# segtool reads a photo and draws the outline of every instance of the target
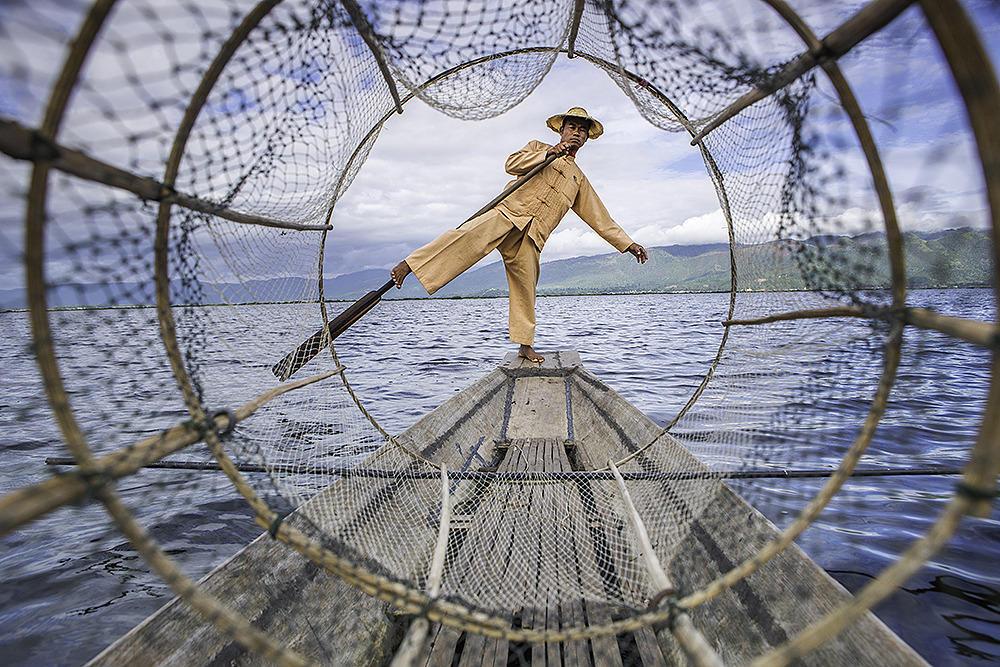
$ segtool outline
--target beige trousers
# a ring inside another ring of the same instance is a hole
[[[535,323],[535,300],[539,269],[540,252],[526,232],[528,225],[520,230],[496,208],[463,224],[459,228],[447,231],[436,239],[412,252],[405,260],[429,295],[434,293],[495,249],[499,250],[504,262],[509,289],[509,334],[513,342],[531,345],[534,339]]]

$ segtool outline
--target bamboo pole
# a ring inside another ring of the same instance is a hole
[[[943,315],[931,310],[920,308],[909,308],[904,311],[904,321],[908,324],[924,329],[938,331],[953,337],[982,346],[997,349],[1000,345],[1000,326],[987,322]]]
[[[202,439],[204,431],[192,422],[188,421],[144,439],[132,445],[94,460],[90,468],[62,474],[37,484],[13,491],[0,498],[0,536],[5,534],[62,506],[85,498],[94,487],[93,480],[112,481],[133,473]],[[212,424],[216,431],[225,431],[251,416],[261,407],[280,395],[339,374],[344,368],[340,368],[272,388],[234,411],[235,422],[230,423],[229,417],[223,414],[214,417]],[[61,459],[58,464],[75,463],[76,459]]]
[[[757,318],[723,320],[722,324],[727,327],[734,326],[751,326],[786,321],[805,319],[817,319],[837,317],[853,317],[862,318],[869,317],[868,311],[857,306],[846,306],[817,309],[805,309],[773,314]]]
[[[302,231],[320,231],[329,229],[329,225],[300,224],[241,212],[189,195],[177,192],[155,179],[138,175],[92,157],[81,151],[71,149],[43,138],[39,131],[28,128],[11,119],[0,118],[0,150],[11,158],[35,162],[41,160],[47,162],[49,167],[78,178],[133,193],[142,199],[152,201],[167,201],[187,209],[208,214],[242,224]]]
[[[819,50],[811,49],[799,55],[768,80],[754,87],[716,115],[691,141],[692,146],[702,142],[707,135],[748,107],[765,98],[804,75],[825,60],[840,58],[860,42],[884,27],[912,4],[915,0],[874,0],[822,39]]]
[[[426,590],[429,600],[433,601],[439,596],[448,546],[451,517],[451,506],[448,470],[442,466],[440,470],[441,486],[441,509],[438,536],[428,576]],[[418,616],[412,623],[400,647],[391,663],[392,667],[409,667],[416,664],[425,646],[429,630],[429,622],[426,616]]]
[[[942,315],[932,310],[921,308],[864,308],[856,306],[846,306],[832,308],[799,310],[773,314],[758,318],[725,320],[721,323],[726,327],[735,326],[751,326],[795,320],[846,317],[892,320],[899,318],[905,323],[923,329],[936,331],[978,345],[989,348],[997,348],[1000,344],[1000,326],[987,322],[958,317]]]
[[[71,453],[83,467],[91,464],[93,457],[71,408],[53,345],[48,309],[45,254],[49,160],[38,160],[33,163],[27,199],[24,258],[27,300],[29,305],[32,340],[36,358],[54,418]],[[96,39],[115,4],[115,0],[97,0],[90,7],[78,34],[72,43],[50,95],[37,136],[42,142],[55,142],[77,79]]]
[[[567,57],[571,59],[575,57],[575,46],[582,17],[585,6],[585,0],[575,0],[571,21],[570,29],[567,42],[567,50],[566,48]]]
[[[608,465],[615,477],[620,497],[639,547],[646,569],[655,590],[654,599],[659,599],[674,594],[676,590],[657,557],[644,524],[632,500],[624,479],[612,458],[608,460]],[[693,625],[685,612],[680,611],[671,618],[670,629],[691,663],[700,666],[721,667],[723,663],[704,637]]]

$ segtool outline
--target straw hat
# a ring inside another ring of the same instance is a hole
[[[591,117],[586,110],[580,107],[574,107],[569,109],[566,113],[554,115],[547,119],[546,125],[555,132],[560,133],[562,129],[562,125],[565,118],[570,117],[584,119],[590,121],[589,138],[596,139],[603,134],[604,129],[602,124],[595,118]]]

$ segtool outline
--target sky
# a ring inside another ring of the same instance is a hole
[[[628,98],[603,72],[581,59],[560,58],[538,88],[523,103],[497,118],[480,121],[456,120],[416,101],[388,121],[359,175],[334,209],[332,240],[351,246],[339,259],[348,268],[385,266],[461,222],[500,192],[511,178],[502,168],[507,156],[533,139],[556,144],[559,136],[544,125],[548,117],[580,105],[604,124],[605,134],[584,146],[575,158],[616,220],[637,241],[647,245],[722,242],[727,238],[721,216],[711,214],[720,205],[697,149],[690,146],[687,135],[661,131],[643,119]],[[614,251],[571,211],[544,246],[543,261]]]
[[[614,218],[636,241],[647,246],[723,242],[728,239],[719,200],[699,154],[684,134],[659,130],[644,119],[627,96],[602,71],[583,60],[560,56],[539,86],[523,102],[497,118],[472,122],[451,118],[416,100],[387,122],[359,176],[334,208],[332,241],[327,250],[327,275],[391,266],[410,251],[455,226],[500,191],[509,178],[502,169],[506,157],[533,138],[554,144],[558,136],[543,125],[546,117],[580,105],[605,124],[605,135],[586,144],[576,158]],[[883,154],[904,231],[930,231],[967,225],[986,226],[985,197],[978,162],[960,102],[934,41],[919,15],[911,10],[886,30],[840,62],[861,101]],[[821,229],[850,233],[869,232],[879,217],[863,155],[854,145],[845,147],[838,158],[848,169],[846,202]],[[551,236],[541,257],[542,262],[614,251],[571,211]],[[832,11],[829,3],[796,3],[821,35],[858,8],[848,3]],[[837,116],[827,123],[833,134],[850,134],[826,76],[818,74],[817,116]],[[998,14],[986,2],[970,3],[993,55],[998,56]],[[792,54],[802,47],[792,38],[783,50]],[[482,262],[498,261],[496,252]],[[742,175],[752,182],[759,174]]]
[[[335,205],[324,265],[328,276],[391,266],[415,248],[457,225],[500,191],[510,178],[502,169],[506,157],[532,139],[554,143],[558,137],[544,125],[546,117],[580,105],[602,121],[607,132],[581,149],[577,160],[616,221],[638,242],[647,246],[725,242],[727,235],[720,202],[700,156],[685,134],[661,130],[648,122],[608,76],[584,60],[559,56],[534,92],[501,116],[475,121],[454,119],[416,99],[387,121],[354,182]],[[882,152],[904,231],[986,225],[985,200],[979,163],[960,101],[929,31],[915,6],[839,61],[861,102]],[[131,164],[157,178],[184,102],[215,45],[201,43],[198,31],[170,24],[184,8],[148,0],[165,18],[152,22],[140,3],[121,3],[102,43],[122,43],[126,49],[96,49],[67,121],[63,141],[92,146],[98,156],[114,164]],[[249,144],[269,142],[254,132],[269,124],[301,120],[292,101],[271,116],[260,113],[266,104],[278,106],[299,91],[293,78],[309,75],[327,106],[305,126],[279,139],[288,141],[287,158],[275,176],[255,177],[235,206],[266,215],[272,203],[308,220],[324,210],[332,175],[352,147],[339,145],[322,114],[336,114],[334,78],[366,61],[367,53],[317,34],[310,53],[330,48],[325,60],[299,66],[278,50],[235,78],[223,78],[198,123],[225,116]],[[55,0],[11,3],[0,8],[0,113],[35,125],[51,75],[86,6]],[[842,142],[829,166],[846,170],[835,186],[842,201],[828,206],[823,219],[806,221],[811,230],[856,233],[871,230],[878,213],[866,167],[826,77],[819,72],[812,116],[819,130]],[[315,239],[303,242],[292,236],[250,238],[258,232],[247,229],[246,238],[232,240],[232,250],[253,246],[260,258],[229,257],[209,240],[203,249],[206,280],[228,280],[235,274],[259,276],[306,275],[315,268]],[[716,1],[689,5],[731,33],[747,27],[745,47],[768,62],[780,62],[803,49],[796,36],[761,3]],[[7,206],[0,216],[0,279],[6,287],[19,284],[24,165],[2,159],[0,166]],[[545,245],[542,262],[614,251],[571,211]],[[73,216],[89,199],[86,192],[51,205],[68,241],[49,245],[53,273],[71,276],[75,268],[58,251],[84,232]],[[792,3],[822,36],[860,8],[863,3],[798,0]],[[1000,60],[1000,11],[991,0],[967,0],[967,4],[995,61]],[[772,175],[760,166],[729,165],[726,184],[748,202]],[[192,164],[214,158],[228,136],[196,135],[180,172],[182,185]],[[773,204],[744,213],[743,226],[773,237],[775,228]],[[109,237],[126,232],[133,221],[89,217],[87,235],[106,228]],[[216,38],[226,34],[232,17],[213,3],[198,20],[219,25]],[[277,99],[255,99],[252,84],[268,83]],[[234,168],[210,186],[225,191],[240,174]],[[152,111],[148,104],[155,99],[171,99],[175,106]],[[381,84],[374,72],[361,73],[365,87]],[[169,24],[180,41],[158,43]],[[253,151],[241,157],[248,171],[255,168]],[[147,138],[132,144],[122,141],[124,132]],[[253,120],[240,125],[241,104]],[[106,107],[122,117],[106,123]],[[280,252],[267,252],[266,243],[281,244]],[[171,75],[171,64],[182,64],[181,74]],[[771,28],[758,34],[756,22]],[[297,137],[305,148],[296,154]]]

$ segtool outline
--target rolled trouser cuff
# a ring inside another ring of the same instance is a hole
[[[532,328],[530,332],[518,331],[510,331],[510,340],[515,343],[529,346],[533,345],[534,335],[534,329]]]

